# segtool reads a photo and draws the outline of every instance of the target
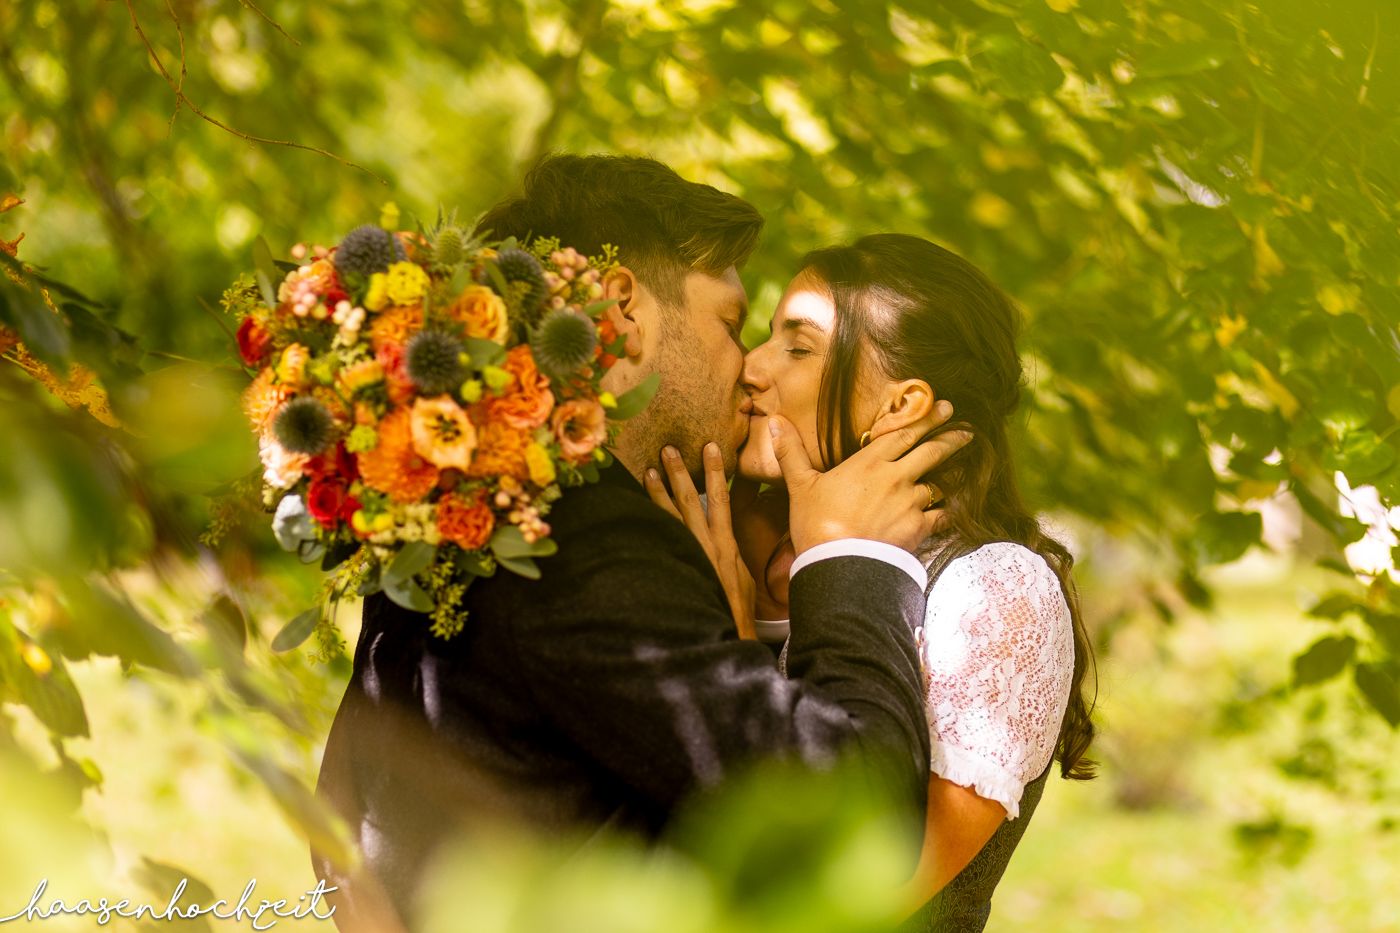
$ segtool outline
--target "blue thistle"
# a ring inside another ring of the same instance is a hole
[[[451,391],[460,385],[466,377],[466,369],[462,361],[464,345],[450,334],[439,330],[422,330],[408,341],[405,351],[405,370],[412,381],[424,395],[438,395]]]
[[[354,229],[343,238],[334,255],[334,264],[337,272],[344,280],[348,275],[367,277],[375,273],[386,271],[390,263],[406,260],[406,253],[399,239],[380,227],[373,225],[363,225]]]
[[[530,340],[530,347],[538,368],[549,377],[561,379],[576,372],[592,359],[597,343],[597,333],[593,321],[584,315],[565,309],[558,309],[547,314]]]
[[[291,453],[314,455],[321,453],[330,443],[334,435],[335,428],[333,416],[327,407],[317,399],[307,396],[298,396],[284,405],[275,418],[273,425],[274,435],[281,446]]]
[[[508,286],[508,293],[502,296],[524,324],[531,325],[537,320],[542,306],[550,293],[543,275],[543,270],[538,260],[530,253],[517,248],[509,248],[500,251],[494,262]]]

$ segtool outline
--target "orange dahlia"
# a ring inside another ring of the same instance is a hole
[[[443,539],[454,543],[466,550],[474,550],[484,546],[489,540],[494,529],[494,515],[485,500],[485,491],[479,489],[471,497],[461,497],[454,493],[445,494],[437,504],[436,518],[438,529]]]
[[[415,333],[422,328],[424,321],[423,309],[420,303],[408,305],[395,305],[375,316],[369,326],[369,334],[372,348],[378,353],[382,345],[388,343],[403,344]]]
[[[271,366],[263,369],[242,393],[242,408],[256,433],[262,433],[272,417],[285,401],[295,393],[289,385],[277,382],[275,373]]]
[[[358,460],[362,480],[369,486],[387,494],[396,502],[404,503],[418,501],[438,483],[439,469],[419,455],[414,449],[410,412],[404,408],[392,412],[380,421],[378,427],[379,443],[372,449],[359,453]]]
[[[515,381],[505,395],[490,398],[487,402],[489,414],[492,420],[500,419],[518,429],[529,430],[542,424],[547,420],[555,402],[548,380],[537,369],[529,347],[522,344],[511,349],[501,367],[515,377]]]
[[[498,476],[511,476],[523,481],[530,477],[525,452],[530,442],[529,435],[501,421],[489,420],[478,428],[476,452],[465,474],[468,478],[488,478]]]

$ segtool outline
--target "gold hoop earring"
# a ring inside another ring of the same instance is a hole
[[[871,433],[868,429],[859,437],[859,447],[862,448],[866,447],[869,443],[871,439]]]

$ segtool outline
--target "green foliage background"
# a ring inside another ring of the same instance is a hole
[[[1208,691],[1224,759],[1238,746],[1293,784],[1396,812],[1385,769],[1400,719],[1400,606],[1391,576],[1355,574],[1342,550],[1366,531],[1341,505],[1333,475],[1376,488],[1382,509],[1400,504],[1400,46],[1400,10],[1382,0],[959,0],[902,3],[423,0],[417,3],[14,0],[0,8],[0,196],[16,191],[26,203],[0,217],[0,240],[24,234],[19,281],[0,281],[0,319],[57,368],[79,359],[101,374],[125,431],[62,406],[17,367],[0,361],[5,456],[0,468],[0,688],[9,727],[0,734],[8,781],[60,775],[62,813],[133,764],[118,751],[104,764],[77,752],[91,729],[83,672],[119,658],[122,690],[153,689],[215,739],[234,773],[254,777],[305,838],[334,838],[339,830],[308,804],[307,782],[347,669],[332,630],[319,630],[315,652],[271,653],[267,639],[314,597],[314,573],[282,562],[260,516],[236,516],[219,548],[201,547],[210,490],[243,476],[256,460],[236,407],[241,371],[216,301],[261,234],[281,253],[298,241],[329,243],[391,201],[425,219],[442,203],[472,215],[508,191],[531,160],[548,149],[645,153],[753,201],[769,219],[764,241],[744,276],[758,311],[746,338],[759,340],[783,283],[808,248],[892,229],[934,237],[983,267],[1025,306],[1028,379],[1021,465],[1033,502],[1058,516],[1079,543],[1087,606],[1109,667],[1146,636],[1148,667],[1206,611],[1226,633],[1252,631],[1282,653],[1260,678]],[[1321,805],[1292,795],[1274,811],[1230,819],[1243,848],[1284,858]],[[1105,708],[1110,771],[1160,759],[1173,737],[1151,734],[1152,708]],[[1251,608],[1281,614],[1255,621],[1233,596],[1243,576],[1211,567],[1273,567]],[[1300,515],[1299,533],[1266,544],[1262,511]],[[1285,721],[1297,727],[1269,748],[1250,741]],[[73,832],[101,823],[86,803]],[[62,315],[45,307],[42,275]],[[1138,800],[1118,782],[1117,803]]]

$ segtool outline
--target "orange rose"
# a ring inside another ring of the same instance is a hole
[[[607,439],[606,413],[601,404],[595,400],[576,399],[564,403],[555,410],[552,419],[553,432],[560,444],[562,456],[569,462],[581,463],[587,460],[596,448]]]
[[[442,539],[456,544],[466,550],[474,550],[483,547],[489,540],[494,529],[494,515],[486,504],[484,490],[478,490],[469,500],[452,493],[445,494],[437,504],[436,521]]]
[[[529,430],[544,424],[554,406],[554,399],[547,378],[538,372],[528,346],[520,345],[511,349],[502,368],[515,377],[515,381],[505,395],[487,399],[488,415],[492,420],[499,419],[520,430]]]
[[[473,338],[484,339],[504,344],[509,328],[506,303],[491,289],[480,285],[471,285],[466,288],[447,310],[447,314],[453,319],[464,325],[466,336]]]

